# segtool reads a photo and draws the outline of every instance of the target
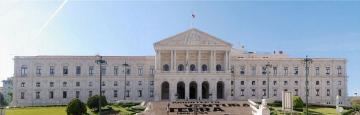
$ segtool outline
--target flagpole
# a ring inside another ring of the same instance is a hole
[[[194,18],[195,20],[195,15],[193,11],[192,12],[192,17],[191,21],[190,28],[193,28]]]

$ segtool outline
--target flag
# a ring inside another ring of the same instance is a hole
[[[193,12],[192,14],[192,18],[195,18],[195,14]]]

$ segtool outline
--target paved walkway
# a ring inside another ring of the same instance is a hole
[[[167,101],[158,101],[154,102],[150,102],[148,103],[149,109],[142,114],[147,115],[193,115],[196,113],[199,115],[251,115],[251,108],[245,105],[248,105],[246,101],[214,101],[216,102],[202,101],[199,102],[195,101],[177,101],[173,102]],[[197,110],[197,112],[194,111]],[[169,105],[169,110],[168,108]]]

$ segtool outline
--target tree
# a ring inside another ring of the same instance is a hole
[[[293,96],[293,108],[296,109],[302,109],[304,106],[304,104],[302,100],[299,96]]]
[[[107,105],[108,105],[108,103],[105,96],[101,96],[101,99],[99,95],[95,95],[93,96],[88,98],[87,102],[87,106],[91,109],[97,111],[99,111],[99,107],[98,109],[99,103],[99,98],[101,101],[101,107],[103,107]]]
[[[76,99],[73,99],[69,102],[67,106],[66,111],[68,115],[81,115],[86,114],[87,109],[84,103],[79,100],[80,99],[74,98]]]
[[[0,94],[0,106],[6,106],[7,104],[6,100],[5,99],[3,94],[1,92]]]

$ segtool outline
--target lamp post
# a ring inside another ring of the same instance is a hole
[[[271,62],[269,62],[265,65],[267,77],[267,99],[269,99],[269,83],[270,85],[269,80],[270,75],[269,77],[270,72],[270,68],[273,66],[269,63]]]
[[[126,89],[127,83],[127,79],[126,81],[127,75],[127,67],[130,66],[126,63],[126,59],[123,65],[122,63],[122,65],[124,68],[124,82],[125,80],[124,87],[124,91],[123,100],[126,100],[125,96],[126,98],[125,93],[127,93]]]
[[[95,59],[95,63],[99,65],[100,67],[100,76],[99,74],[100,78],[99,93],[100,97],[98,101],[99,101],[99,105],[98,110],[99,110],[98,114],[101,115],[101,105],[102,91],[102,65],[108,63],[106,61],[102,59],[102,56],[98,55],[96,55],[97,59],[96,61]]]
[[[305,82],[306,88],[306,115],[308,115],[308,98],[309,94],[308,87],[309,81],[308,83],[309,69],[309,64],[312,63],[312,59],[310,57],[309,59],[307,55],[306,58],[304,60],[305,65],[305,69],[306,75],[305,73],[306,77],[306,82],[305,80],[306,84]]]

